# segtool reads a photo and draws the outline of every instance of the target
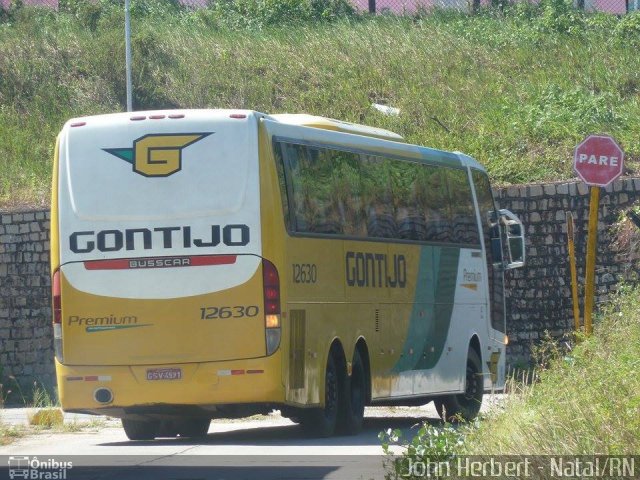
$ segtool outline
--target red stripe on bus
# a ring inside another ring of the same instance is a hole
[[[245,373],[245,371],[243,370],[231,370],[231,375],[241,375]]]
[[[218,256],[201,256],[191,257],[191,266],[197,266],[220,265],[235,264],[237,259],[237,255],[220,255]]]
[[[98,381],[98,376],[85,376],[84,379],[84,381]]]
[[[133,269],[156,268],[173,268],[178,267],[201,266],[224,265],[235,264],[237,260],[237,255],[216,255],[212,256],[201,256],[163,257],[153,257],[106,260],[85,261],[84,264],[86,270],[112,270]],[[150,263],[148,262],[167,261],[171,262],[175,260],[178,264],[175,262],[165,265],[140,265],[140,262]]]

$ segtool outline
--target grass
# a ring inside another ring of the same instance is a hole
[[[25,434],[24,429],[18,426],[8,425],[0,421],[0,446],[7,445],[11,443]]]
[[[31,392],[32,400],[27,402],[18,383],[13,379],[24,402],[29,408],[27,415],[27,425],[9,425],[0,421],[0,445],[6,445],[21,437],[42,432],[55,433],[72,433],[89,430],[93,431],[104,426],[105,422],[100,418],[93,419],[87,422],[74,420],[65,422],[63,413],[56,399],[42,386],[35,381]]]
[[[637,348],[640,343],[640,288],[625,292],[604,312],[593,336],[584,340],[572,351],[555,359],[546,370],[539,372],[540,381],[529,386],[521,386],[516,394],[510,396],[501,412],[488,417],[467,435],[464,446],[466,453],[481,455],[498,454],[569,455],[591,455],[596,454],[627,455],[640,453],[640,415],[640,379],[638,375],[640,364]]]
[[[640,358],[636,349],[640,342],[640,285],[634,289],[625,288],[612,303],[601,312],[593,336],[581,338],[576,346],[554,342],[549,338],[538,347],[539,368],[532,376],[524,372],[521,379],[511,379],[507,385],[510,393],[500,405],[471,423],[435,425],[426,422],[420,425],[413,438],[403,438],[400,430],[389,429],[378,434],[386,455],[400,455],[387,464],[388,478],[399,478],[399,474],[406,472],[409,462],[448,461],[459,455],[474,455],[476,460],[490,461],[501,455],[534,455],[531,466],[535,479],[553,478],[544,456],[638,455],[640,451],[640,376]]]
[[[61,413],[59,410],[49,409],[44,409],[33,413],[29,418],[29,425],[10,425],[0,421],[0,446],[7,445],[15,441],[20,438],[31,435],[36,435],[40,433],[67,433],[90,432],[96,432],[109,425],[104,419],[100,418],[93,419],[89,421],[65,421],[56,413],[52,415],[53,411]],[[33,418],[37,418],[36,422],[32,421]]]
[[[637,120],[640,116],[640,57],[637,53],[639,15],[630,15],[620,20],[613,16],[577,14],[556,0],[546,0],[542,7],[518,6],[504,14],[489,12],[474,16],[445,11],[414,18],[352,16],[320,22],[312,15],[297,23],[280,10],[230,14],[211,9],[192,12],[162,9],[152,14],[133,9],[134,104],[137,109],[172,108],[251,108],[271,113],[304,112],[388,128],[404,135],[408,142],[468,153],[486,165],[494,181],[505,184],[573,178],[571,160],[573,147],[589,132],[614,134],[626,150],[631,171],[637,168],[640,149]],[[123,15],[119,8],[98,5],[57,13],[29,8],[18,9],[0,23],[0,165],[0,207],[48,204],[52,150],[57,132],[68,118],[123,110],[125,105]],[[370,107],[373,102],[400,107],[400,117],[384,116]]]

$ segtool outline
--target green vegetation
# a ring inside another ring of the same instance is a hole
[[[24,435],[24,429],[16,426],[6,424],[0,421],[0,446],[6,445],[14,441]]]
[[[82,431],[94,431],[105,426],[105,422],[102,418],[98,417],[89,421],[79,421],[75,420],[65,421],[63,413],[56,398],[41,384],[34,382],[32,387],[27,393],[30,399],[28,400],[14,376],[7,377],[16,391],[14,396],[20,403],[28,408],[26,425],[13,425],[2,421],[3,408],[7,399],[11,395],[12,390],[2,390],[4,385],[0,384],[0,446],[9,444],[21,437],[42,432],[53,433],[72,433]]]
[[[633,14],[620,19],[605,15],[586,15],[569,8],[560,0],[546,0],[541,7],[520,4],[503,12],[488,11],[472,16],[446,11],[410,18],[356,16],[342,0],[250,0],[217,2],[213,8],[191,11],[182,9],[174,2],[163,0],[133,0],[134,103],[137,109],[168,108],[252,108],[270,113],[305,112],[387,128],[404,135],[408,141],[442,149],[463,151],[482,161],[496,182],[511,183],[572,177],[571,151],[587,132],[611,133],[622,143],[632,161],[639,157],[640,79],[640,14]],[[52,152],[55,136],[67,118],[122,110],[125,103],[123,16],[120,4],[66,0],[60,13],[24,7],[12,9],[0,19],[0,170],[0,205],[48,204]],[[385,116],[370,107],[373,102],[400,107],[400,116]]]
[[[602,313],[602,321],[597,325],[594,336],[583,340],[573,351],[557,356],[548,369],[539,373],[540,381],[532,386],[525,387],[506,404],[503,412],[488,419],[466,438],[465,447],[469,453],[478,454],[636,454],[640,451],[640,415],[640,379],[637,374],[640,364],[637,347],[640,343],[640,289],[626,290],[615,302]]]
[[[640,453],[640,415],[640,378],[637,373],[640,368],[640,358],[636,349],[640,342],[640,288],[625,289],[599,316],[593,336],[581,339],[573,349],[547,340],[539,352],[540,368],[536,373],[536,381],[529,385],[512,381],[509,386],[512,393],[501,407],[488,414],[482,421],[460,425],[457,430],[447,424],[442,430],[428,425],[422,427],[411,441],[403,441],[396,430],[384,432],[379,436],[388,452],[395,442],[404,445],[404,460],[428,457],[446,460],[457,454],[486,455],[630,455]]]
[[[35,410],[28,415],[28,419],[29,425],[45,428],[61,428],[64,424],[64,418],[63,413],[56,398],[52,397],[50,393],[41,385],[34,382],[32,407],[33,406]]]
[[[96,432],[110,425],[103,418],[99,417],[86,421],[64,421],[62,413],[59,409],[55,415],[51,409],[36,410],[28,419],[28,425],[13,425],[5,423],[0,419],[0,446],[9,444],[22,437],[44,433],[50,434],[59,433]]]

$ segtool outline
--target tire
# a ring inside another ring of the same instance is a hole
[[[180,437],[195,438],[201,438],[207,436],[211,421],[211,418],[201,417],[188,417],[180,420],[177,424],[177,430]]]
[[[178,436],[178,432],[177,430],[176,423],[173,419],[168,421],[162,421],[156,433],[156,438],[161,437],[174,438]]]
[[[131,440],[153,440],[158,434],[161,422],[149,420],[132,420],[122,418],[122,425],[126,435]]]
[[[479,413],[482,401],[484,390],[481,359],[475,350],[470,348],[468,352],[466,372],[465,389],[465,393],[438,398],[433,400],[439,415],[445,421],[455,422],[459,420],[470,421],[474,419]]]
[[[352,372],[347,384],[345,399],[343,405],[340,425],[342,430],[349,435],[354,435],[361,431],[364,417],[364,411],[366,400],[366,389],[367,381],[365,368],[359,351],[356,349],[354,353],[352,364]]]
[[[300,418],[303,429],[310,435],[318,437],[328,437],[334,434],[337,422],[341,396],[341,392],[339,376],[335,360],[331,352],[327,361],[325,373],[325,404],[324,408],[315,408],[304,411]]]

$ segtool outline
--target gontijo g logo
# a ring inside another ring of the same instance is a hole
[[[133,171],[141,175],[149,177],[165,177],[180,171],[182,167],[182,150],[187,147],[210,135],[215,132],[205,132],[203,133],[147,134],[133,141],[133,148],[107,148],[103,150],[133,165]]]

